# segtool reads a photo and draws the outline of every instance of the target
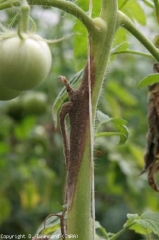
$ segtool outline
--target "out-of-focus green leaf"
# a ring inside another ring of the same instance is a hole
[[[22,203],[23,208],[28,209],[34,208],[38,204],[40,200],[40,196],[38,192],[37,187],[34,183],[34,182],[29,181],[31,182],[27,182],[24,186],[24,189],[21,191],[20,195],[21,201],[21,205]]]
[[[120,140],[119,144],[124,144],[128,137],[128,131],[125,125],[126,123],[127,125],[127,121],[123,119],[119,118],[111,118],[107,115],[98,110],[97,113],[97,118],[99,122],[96,128],[98,130],[101,125],[109,122],[113,123],[115,126],[119,131],[120,132],[113,131],[115,132],[97,132],[95,135],[95,137],[108,136],[120,136]]]
[[[139,3],[139,1],[135,0],[129,0],[127,3],[126,7],[127,11],[130,11],[130,13],[135,20],[140,24],[142,25],[146,25],[146,17],[144,11]]]
[[[141,87],[149,86],[155,83],[159,82],[159,74],[155,73],[156,74],[151,74],[147,76],[143,79],[142,79],[138,85],[138,88],[143,88]]]
[[[124,42],[116,46],[111,50],[111,54],[115,54],[113,53],[118,52],[122,51],[127,50],[128,46],[129,46],[128,42]]]
[[[146,4],[145,5],[153,9],[154,7],[153,2],[152,4],[152,0],[144,0],[142,1]]]
[[[93,0],[93,9],[92,16],[95,17],[99,16],[99,15],[101,8],[101,2],[96,0]]]
[[[112,120],[111,121],[116,124],[119,125],[123,125],[127,124],[127,121],[125,119],[119,118],[112,118]]]
[[[107,91],[112,92],[110,93],[114,94],[114,97],[119,99],[119,101],[120,101],[126,105],[131,106],[135,106],[137,102],[136,98],[129,92],[120,85],[120,83],[114,81],[110,81],[107,85]]]
[[[0,155],[2,154],[6,154],[5,153],[9,152],[9,148],[8,144],[1,142],[0,145]]]
[[[87,32],[85,28],[80,21],[77,21],[74,26],[73,29],[75,33],[81,33],[79,34],[75,34],[74,39],[74,56],[76,60],[76,70],[79,71],[84,65],[86,61],[87,57],[87,36],[88,38]]]
[[[114,40],[113,41],[113,49],[116,48],[118,48],[118,51],[119,49],[124,50],[128,48],[129,44],[127,41],[127,34],[124,28],[119,28],[116,33],[115,36]],[[117,51],[116,49],[114,50]]]
[[[123,0],[118,0],[118,7],[120,11],[127,3],[127,1]]]
[[[11,211],[11,207],[10,202],[6,197],[1,194],[0,195],[0,224],[1,224],[6,220],[8,219],[6,218],[9,218]]]
[[[143,148],[141,146],[134,143],[130,143],[132,144],[128,145],[128,148],[130,152],[134,159],[136,159],[136,163],[137,163],[139,167],[143,167],[143,157],[144,153],[143,152]]]
[[[129,18],[133,20],[135,19],[138,23],[142,25],[146,25],[146,18],[145,13],[143,9],[139,3],[139,1],[135,0],[123,1],[125,0],[119,0],[119,9],[123,11]]]
[[[101,7],[101,2],[96,0],[91,1],[93,2],[92,6],[93,5],[92,17],[96,17],[100,15],[99,14]],[[89,1],[83,0],[78,0],[74,2],[78,3],[76,4],[79,6],[85,11],[88,12],[89,8]]]
[[[17,139],[21,140],[26,138],[28,136],[31,129],[35,124],[36,122],[36,118],[34,117],[25,117],[27,118],[23,119],[23,121],[16,126],[14,130],[15,135],[17,138]]]
[[[61,107],[61,106],[65,100],[65,98],[66,100],[68,96],[66,90],[66,89],[67,88],[63,87],[59,94],[57,96],[54,102],[52,109],[52,115],[55,127],[57,127],[58,117],[58,113]],[[83,75],[83,70],[80,71],[72,77],[70,81],[69,80],[69,84],[73,86],[79,82]]]
[[[88,11],[89,7],[89,2],[84,0],[77,0],[76,3],[77,5],[81,7],[84,11]]]

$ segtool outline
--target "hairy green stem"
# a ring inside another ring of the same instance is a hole
[[[68,234],[78,234],[78,240],[92,240],[95,238],[93,228],[91,202],[92,175],[91,150],[91,146],[92,142],[90,138],[90,126],[88,123],[87,126],[86,135],[84,140],[85,144],[82,154],[81,164],[79,169],[74,197],[72,205],[70,209],[68,209]],[[102,22],[105,22],[100,29],[101,30],[89,34],[90,41],[90,45],[91,63],[93,60],[91,71],[95,73],[92,85],[92,123],[94,129],[95,114],[99,96],[102,88],[103,83],[110,54],[112,43],[116,28],[117,10],[117,0],[102,0],[102,7],[100,15]]]
[[[130,54],[137,55],[145,57],[152,58],[152,55],[142,52],[135,51],[131,50],[124,50],[126,51],[112,52],[111,55],[113,55],[126,54]]]
[[[25,32],[25,34],[28,30],[29,22],[29,20],[30,6],[28,4],[26,0],[21,0],[21,12],[20,27],[20,31]]]
[[[128,230],[130,230],[128,229],[136,223],[134,222],[129,225],[130,226],[125,227],[111,237],[109,240],[115,240],[124,233]]]
[[[10,1],[5,1],[2,3],[0,3],[0,10],[2,10],[16,6],[20,6],[19,1],[17,0],[14,0]]]
[[[112,43],[116,29],[117,13],[117,0],[113,0],[111,1],[107,0],[103,0],[102,3],[102,7],[101,11],[100,16],[105,22],[106,23],[106,27],[102,29],[100,33],[98,33],[92,37],[92,53],[91,53],[94,57],[95,64],[96,68],[96,80],[93,87],[92,94],[93,117],[94,120],[95,118],[96,109],[98,101],[98,100],[102,87],[106,72],[107,65],[109,60]]]
[[[140,41],[140,43],[142,43],[145,47],[153,56],[158,62],[159,60],[159,52],[157,48],[141,33],[130,19],[123,13],[119,11],[118,12],[118,23],[120,26],[125,28],[126,29]]]
[[[158,0],[153,0],[154,2],[155,7],[156,17],[159,24],[159,4]]]
[[[128,228],[124,228],[110,238],[109,240],[115,240],[124,233],[128,230]]]

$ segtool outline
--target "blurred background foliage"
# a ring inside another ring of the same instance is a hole
[[[53,60],[51,73],[46,82],[33,91],[24,93],[14,100],[0,102],[0,228],[0,233],[7,234],[34,234],[41,223],[49,214],[58,212],[62,209],[65,175],[65,168],[59,124],[55,129],[52,118],[52,106],[58,94],[63,87],[58,80],[58,75],[64,75],[69,79],[77,72],[82,69],[86,61],[87,53],[87,34],[82,24],[73,17],[56,9],[37,7],[31,7],[31,15],[37,25],[37,32],[42,36],[48,39],[56,39],[73,32],[74,36],[64,41],[51,46]],[[95,182],[96,204],[96,219],[110,232],[119,231],[126,219],[126,213],[142,213],[149,210],[159,211],[159,195],[150,188],[147,181],[147,175],[139,176],[144,164],[143,159],[145,148],[145,137],[147,130],[147,89],[138,90],[137,85],[141,79],[152,72],[153,58],[147,58],[142,56],[120,53],[129,49],[146,52],[139,42],[120,27],[116,34],[113,45],[113,49],[117,49],[118,54],[112,54],[105,82],[98,106],[100,110],[111,117],[123,118],[128,121],[129,138],[124,145],[118,145],[118,137],[100,137],[95,140]],[[151,41],[158,32],[158,27],[154,10],[153,1],[119,0],[119,8],[133,20],[141,30]],[[19,10],[14,8],[0,12],[0,20],[7,28],[16,28],[17,19],[13,24],[12,19]],[[129,231],[121,239],[137,240],[142,238]],[[100,1],[94,0],[93,18],[99,15]],[[86,11],[88,11],[88,0],[79,0],[75,2]],[[110,131],[109,126],[105,125],[105,130]]]

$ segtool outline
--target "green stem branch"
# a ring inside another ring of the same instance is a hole
[[[109,240],[115,240],[129,229],[126,228],[124,228],[110,238]]]
[[[127,54],[132,54],[141,56],[145,57],[152,58],[152,55],[150,54],[146,54],[148,53],[141,52],[130,50],[124,50],[126,51],[112,52],[111,55]]]
[[[92,94],[93,117],[95,120],[95,114],[99,96],[101,91],[104,79],[109,58],[113,40],[116,29],[117,15],[117,0],[111,0],[113,1],[107,0],[102,0],[102,8],[100,13],[100,17],[104,20],[106,24],[106,28],[101,30],[101,33],[96,34],[96,37],[95,34],[91,40],[92,48],[92,56],[94,56],[94,59],[96,67],[96,80],[93,87]]]
[[[123,13],[119,11],[118,12],[118,24],[126,29],[140,41],[145,47],[153,56],[159,63],[159,52],[157,48],[139,31],[141,30],[138,30],[132,21]]]
[[[159,24],[159,5],[158,0],[154,0],[155,9],[156,15],[156,17]]]
[[[124,233],[128,230],[131,229],[129,228],[135,224],[135,222],[134,222],[129,225],[130,226],[125,227],[118,232],[109,239],[110,240],[115,240]]]
[[[22,0],[21,3],[21,12],[20,27],[20,31],[25,32],[25,34],[28,30],[29,22],[29,20],[30,6],[28,4],[26,0]]]
[[[66,12],[73,15],[74,16],[80,20],[91,34],[92,30],[93,32],[98,30],[95,27],[93,20],[79,7],[75,4],[71,2],[62,0],[28,0],[28,3],[31,5],[35,5],[51,7],[55,7],[65,11]],[[6,9],[15,6],[19,6],[19,0],[12,0],[12,1],[0,4],[0,10]]]

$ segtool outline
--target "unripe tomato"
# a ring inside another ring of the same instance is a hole
[[[20,95],[21,92],[7,88],[7,87],[0,83],[0,100],[5,101],[6,100],[10,100],[14,98],[15,98]]]
[[[18,97],[9,102],[7,106],[7,114],[12,118],[16,120],[16,121],[21,120],[24,115],[23,107],[22,104],[21,97],[22,96]]]
[[[46,111],[47,105],[47,95],[45,93],[35,92],[27,92],[29,93],[25,93],[22,97],[21,100],[24,112],[25,112],[25,114],[37,115],[42,114]]]
[[[33,144],[40,144],[44,146],[47,146],[48,144],[48,136],[46,131],[44,127],[40,125],[37,125],[30,133],[29,139],[32,143]]]
[[[52,61],[51,53],[49,48],[46,42],[45,42],[39,37],[35,35],[31,35],[27,36],[27,34],[24,40],[20,38],[16,35],[11,37],[4,39],[0,41],[0,83],[4,84],[7,87],[16,90],[20,91],[27,90],[31,89],[37,86],[44,81],[47,77],[49,73],[51,67]]]

